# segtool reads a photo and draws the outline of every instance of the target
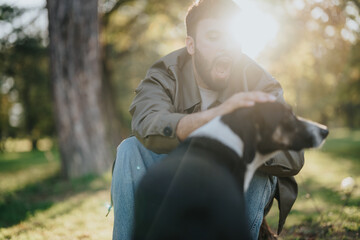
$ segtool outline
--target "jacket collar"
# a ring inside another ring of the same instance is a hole
[[[186,111],[191,109],[193,113],[195,108],[200,106],[201,100],[199,89],[196,82],[194,73],[193,68],[192,57],[188,53],[186,48],[183,48],[175,52],[178,53],[175,55],[176,59],[175,64],[169,66],[169,70],[174,74],[175,79],[177,79],[177,85],[178,91],[179,96],[184,96],[179,98],[182,103],[180,104],[184,109]]]
[[[180,81],[179,85],[182,84],[181,88],[183,93],[187,96],[183,98],[183,102],[184,110],[189,110],[187,109],[193,108],[197,105],[201,106],[200,105],[201,101],[201,97],[200,93],[199,88],[196,81],[195,76],[193,69],[193,65],[191,57],[190,56],[190,60],[186,62],[182,71],[183,75],[183,81]]]

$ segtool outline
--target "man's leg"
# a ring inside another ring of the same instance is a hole
[[[275,192],[276,186],[276,177],[272,177],[264,173],[256,172],[245,195],[246,208],[250,227],[250,233],[253,240],[257,240],[258,238],[260,228],[264,215],[264,210],[267,204],[273,197]]]
[[[113,239],[116,240],[130,240],[132,232],[134,217],[134,198],[136,189],[142,177],[150,166],[165,156],[167,154],[157,154],[147,149],[134,137],[127,138],[118,146],[116,160],[113,172],[111,190],[114,207],[114,216]]]

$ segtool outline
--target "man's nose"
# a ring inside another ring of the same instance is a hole
[[[239,49],[241,49],[240,44],[234,39],[228,36],[222,39],[222,44],[221,42],[220,50],[224,52],[224,53],[231,54],[235,52]]]
[[[230,39],[228,38],[224,38],[221,43],[221,44],[219,48],[220,52],[226,53],[227,54],[231,53],[232,48],[232,44]]]

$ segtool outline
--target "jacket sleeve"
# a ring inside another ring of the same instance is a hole
[[[283,151],[270,160],[258,169],[268,174],[280,177],[288,177],[296,175],[302,168],[304,164],[304,152]],[[254,62],[253,62],[244,68],[245,80],[248,84],[249,90],[258,90],[269,93],[277,97],[277,101],[281,102],[285,104],[286,103],[283,97],[283,91],[281,86],[279,82],[275,79],[266,71]]]
[[[178,145],[179,141],[176,136],[176,128],[179,121],[186,114],[177,113],[172,100],[176,90],[175,82],[171,76],[167,72],[159,70],[155,71],[150,69],[145,79],[143,80],[135,91],[136,95],[130,107],[130,112],[132,116],[132,131],[142,144],[147,148],[157,153],[168,153]]]
[[[291,151],[282,151],[259,168],[259,170],[268,174],[280,177],[287,177],[296,175],[302,168],[304,164],[304,155],[303,151],[299,152]]]

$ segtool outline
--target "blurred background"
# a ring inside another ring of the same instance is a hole
[[[68,145],[76,145],[77,137],[64,138],[62,134],[66,131],[60,121],[68,114],[59,107],[62,103],[56,95],[59,76],[49,70],[55,67],[56,58],[50,59],[56,47],[50,47],[48,10],[56,15],[56,1],[36,0],[28,1],[0,0],[0,239],[111,239],[112,213],[105,219],[109,204],[110,170],[117,144],[130,134],[130,116],[128,108],[134,96],[134,90],[154,61],[172,51],[184,46],[185,33],[184,18],[191,0],[176,1],[154,0],[99,0],[95,5],[98,16],[95,20],[100,29],[97,33],[100,74],[87,84],[101,83],[99,106],[84,106],[100,109],[99,113],[106,115],[102,123],[107,130],[103,138],[108,140],[106,148],[111,152],[106,158],[104,167],[73,172],[71,163],[92,154],[91,150],[68,149]],[[305,168],[297,178],[299,185],[299,198],[285,228],[282,239],[358,239],[360,231],[360,192],[358,187],[360,164],[360,0],[237,0],[243,11],[241,30],[243,35],[243,51],[258,62],[278,80],[284,89],[285,98],[297,114],[329,126],[331,134],[323,150],[307,151]],[[58,22],[65,33],[71,25],[62,21],[70,16],[49,19]],[[276,230],[277,216],[276,205],[269,216],[270,225]],[[65,94],[72,91],[74,84],[67,84],[61,91]],[[62,6],[72,8],[72,1],[63,1]],[[84,5],[83,15],[89,7],[85,1],[75,1]],[[97,139],[98,133],[87,133],[90,138]],[[104,160],[97,157],[94,162]],[[77,82],[76,76],[70,83]],[[68,127],[70,132],[78,131]],[[92,66],[85,66],[84,71]]]

